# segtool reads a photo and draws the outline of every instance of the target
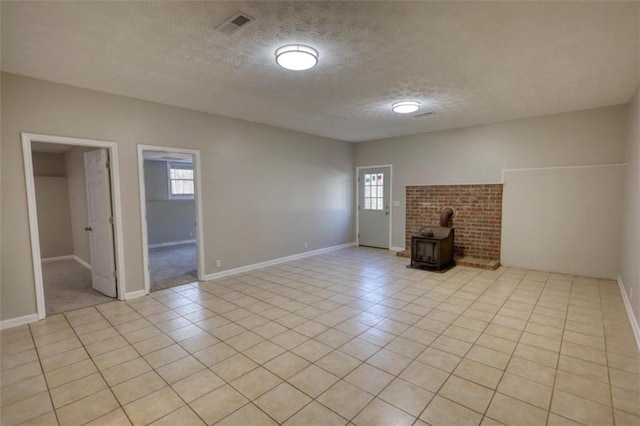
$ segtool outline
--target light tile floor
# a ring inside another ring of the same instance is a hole
[[[350,248],[216,281],[171,288],[128,302],[113,302],[49,317],[44,321],[1,332],[1,424],[41,424],[270,425],[278,423],[289,425],[498,425],[640,424],[640,358],[616,282],[502,267],[493,272],[457,267],[442,275],[405,268],[406,260],[378,250]]]

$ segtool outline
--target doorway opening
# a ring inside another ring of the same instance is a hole
[[[392,165],[381,165],[379,166],[357,167],[357,205],[356,228],[358,245],[377,248],[390,249],[392,245],[392,230],[391,225],[392,211],[390,207],[392,198]]]
[[[142,221],[145,292],[155,291],[197,281],[204,279],[204,255],[201,243],[202,239],[200,222],[202,215],[199,176],[199,151],[193,150],[145,145],[138,145],[141,217]]]
[[[124,277],[122,270],[123,258],[118,179],[117,147],[115,143],[92,140],[23,133],[22,137],[36,300],[38,318],[42,319],[49,315],[108,302],[117,298],[124,299]]]

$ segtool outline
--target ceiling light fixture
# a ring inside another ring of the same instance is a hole
[[[406,101],[402,101],[398,102],[392,104],[392,111],[401,114],[407,114],[412,113],[420,109],[420,102],[411,100]]]
[[[298,71],[307,70],[314,67],[318,62],[318,51],[309,46],[297,44],[286,45],[279,48],[275,51],[276,61],[280,66],[289,70]]]

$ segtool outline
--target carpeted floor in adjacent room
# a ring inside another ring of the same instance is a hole
[[[73,259],[50,262],[43,262],[42,264],[45,299],[45,306],[47,315],[50,315],[108,302],[115,300],[100,293],[92,288],[92,281],[91,272]]]
[[[150,281],[151,291],[154,291],[196,281],[197,281],[196,243],[189,243],[175,246],[152,248],[149,251]]]

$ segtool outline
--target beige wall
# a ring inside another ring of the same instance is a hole
[[[355,153],[355,166],[364,166],[382,164],[393,164],[393,199],[400,201],[400,206],[393,208],[393,245],[404,247],[405,209],[405,186],[426,184],[501,183],[503,169],[514,169],[623,163],[628,106],[623,105],[513,121],[495,124],[443,131],[418,135],[356,144]],[[566,242],[568,250],[574,242]],[[615,192],[618,188],[609,188]]]
[[[32,159],[34,176],[51,176],[62,177],[66,176],[65,155],[60,153],[40,152],[32,152]]]
[[[205,272],[210,273],[303,252],[306,240],[310,250],[346,243],[353,241],[353,169],[352,144],[271,127],[42,81],[2,73],[2,160],[1,171],[2,223],[1,320],[35,313],[35,300],[21,149],[20,131],[117,141],[119,148],[127,293],[143,289],[140,217],[136,144],[149,144],[197,149],[201,151],[203,187]],[[222,260],[222,268],[215,268],[215,259]]]
[[[620,267],[620,278],[624,284],[624,288],[633,310],[636,319],[640,324],[640,85],[629,107],[628,133],[625,147],[626,167],[624,190],[624,204],[622,228],[622,237]],[[640,61],[638,66],[640,82]],[[639,23],[640,21],[640,9],[639,11]]]
[[[84,160],[84,153],[92,149],[88,148],[77,147],[65,154],[65,161],[68,179],[70,211],[71,221],[71,231],[73,242],[73,254],[89,264],[91,264],[89,237],[89,233],[83,229],[88,225],[87,200]]]
[[[620,231],[619,220],[623,198],[621,189],[624,173],[624,165],[506,171],[504,177],[501,263],[538,270],[557,272],[608,279],[616,279],[618,275],[620,254]]]
[[[148,242],[150,246],[160,244],[191,240],[195,239],[195,223],[196,219],[194,199],[169,199],[169,194],[167,170],[167,162],[145,160],[144,164],[146,204],[148,235]]]
[[[56,153],[33,152],[32,156],[38,223],[38,232],[41,255],[43,259],[66,256],[73,254],[73,243],[71,237],[71,221],[69,203],[68,181],[66,176],[65,159],[64,154]]]
[[[640,323],[640,89],[636,94],[629,111],[629,129],[626,147],[626,169],[624,191],[625,195],[622,228],[622,251],[620,267],[620,276],[633,309],[636,318]]]
[[[73,242],[71,236],[71,220],[70,215],[67,177],[41,176],[34,176],[37,212],[39,240],[40,244],[41,258],[45,259],[49,258],[73,255]]]

